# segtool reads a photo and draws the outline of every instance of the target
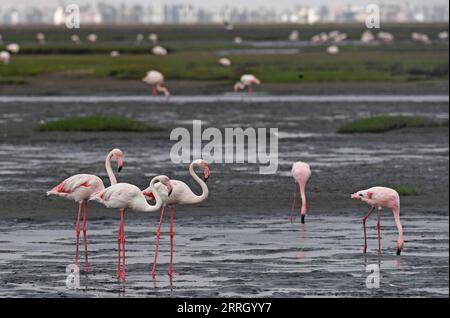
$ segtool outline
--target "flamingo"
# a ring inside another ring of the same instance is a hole
[[[73,200],[79,204],[76,228],[76,248],[75,265],[78,266],[79,234],[80,236],[80,221],[82,206],[84,203],[83,228],[85,255],[85,268],[87,273],[89,270],[88,262],[87,245],[86,223],[87,207],[87,202],[93,194],[102,190],[105,188],[102,180],[97,176],[89,174],[77,174],[66,179],[51,190],[47,192],[47,195],[56,195],[71,200]],[[117,149],[113,149],[108,154],[105,161],[105,167],[112,185],[117,183],[116,177],[115,177],[111,167],[111,161],[113,156],[117,162],[118,170],[120,172],[123,165],[122,158],[123,154],[121,150]]]
[[[92,33],[93,34],[89,34],[87,38],[89,42],[93,43],[96,42],[97,42],[98,38],[98,36],[96,34]]]
[[[400,220],[400,199],[396,190],[384,187],[377,186],[366,190],[359,191],[351,195],[351,199],[356,199],[365,202],[371,207],[362,220],[364,229],[364,254],[367,250],[366,221],[370,214],[377,208],[378,210],[378,220],[377,224],[378,238],[378,253],[381,254],[380,224],[381,218],[381,213],[383,208],[388,208],[392,209],[395,222],[398,230],[397,249],[397,255],[400,255],[404,245],[403,230]]]
[[[170,93],[168,89],[164,86],[163,85],[164,81],[164,77],[162,73],[158,71],[154,70],[150,70],[152,71],[148,71],[146,75],[146,76],[141,80],[153,86],[152,93],[153,96],[157,96],[158,92],[162,92],[165,96],[170,96]]]
[[[306,163],[300,161],[294,162],[292,168],[291,172],[293,176],[295,181],[294,186],[294,199],[292,207],[292,212],[295,208],[295,206],[297,199],[297,193],[296,189],[298,184],[301,196],[302,203],[301,212],[300,211],[301,217],[301,223],[304,224],[305,222],[305,216],[307,212],[307,201],[305,191],[306,185],[311,175],[310,166]]]
[[[332,46],[327,47],[326,51],[329,55],[330,54],[334,55],[339,53],[339,47],[335,45],[330,45]]]
[[[152,48],[152,54],[160,56],[164,56],[168,54],[167,48],[166,50],[164,47],[160,46],[156,46]]]
[[[4,64],[8,64],[10,63],[10,59],[11,57],[9,52],[7,51],[0,51],[0,62]]]
[[[145,189],[143,193],[149,200],[155,200],[155,196],[160,196],[163,202],[159,224],[156,233],[156,243],[154,261],[152,271],[152,277],[155,278],[156,274],[156,265],[158,253],[160,233],[161,226],[165,208],[168,205],[170,209],[170,237],[171,243],[170,254],[169,277],[172,278],[173,274],[173,248],[174,250],[173,241],[174,235],[173,226],[174,210],[176,205],[188,205],[201,203],[207,199],[209,193],[208,188],[205,182],[208,180],[210,173],[209,167],[205,161],[201,159],[193,160],[189,167],[189,172],[192,177],[200,186],[202,190],[202,195],[196,195],[189,187],[186,183],[178,180],[171,180],[173,190],[171,195],[166,191],[161,183],[156,183],[155,188],[156,192],[149,188]],[[203,170],[204,176],[204,181],[200,179],[193,169],[196,166]]]
[[[45,44],[45,34],[41,32],[40,32],[36,34],[36,38],[38,41],[40,45]]]
[[[6,46],[6,50],[12,53],[19,53],[20,49],[20,45],[16,43],[11,43]]]
[[[235,84],[234,87],[234,92],[236,92],[241,89],[243,89],[246,87],[248,87],[248,94],[251,94],[253,91],[252,85],[255,84],[259,85],[261,83],[260,80],[253,75],[251,74],[245,74],[241,76],[240,81]]]
[[[134,185],[126,183],[117,183],[93,195],[89,200],[98,202],[109,208],[120,209],[120,223],[118,233],[118,263],[117,280],[121,279],[125,280],[126,275],[125,262],[125,244],[124,221],[124,217],[125,209],[130,209],[142,212],[151,212],[158,211],[161,207],[163,202],[157,191],[154,191],[155,195],[156,203],[155,205],[149,205],[146,200],[144,195],[139,188]],[[172,191],[172,187],[169,177],[162,175],[153,178],[150,183],[149,187],[150,191],[153,191],[155,182],[158,181],[166,186],[168,197]],[[122,272],[121,269],[121,250],[122,252]]]

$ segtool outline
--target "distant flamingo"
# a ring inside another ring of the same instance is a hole
[[[400,255],[404,245],[403,230],[400,220],[400,201],[398,193],[394,190],[389,188],[376,186],[366,190],[359,191],[351,195],[352,199],[360,200],[366,203],[371,207],[369,211],[362,220],[364,229],[364,254],[367,250],[366,221],[370,214],[377,208],[378,210],[378,220],[377,224],[378,238],[378,251],[380,255],[381,253],[380,224],[382,208],[388,208],[392,209],[396,225],[398,230],[397,249],[397,255]]]
[[[295,209],[295,205],[297,200],[297,193],[296,189],[298,184],[301,196],[302,203],[301,212],[300,211],[301,217],[301,223],[304,224],[305,222],[305,218],[307,211],[307,201],[305,191],[306,185],[311,175],[310,166],[306,163],[298,161],[300,162],[294,162],[292,168],[291,172],[293,176],[295,181],[294,186],[294,199],[292,208],[292,212]]]
[[[260,80],[253,75],[251,74],[245,74],[243,75],[242,75],[239,82],[237,82],[234,86],[234,91],[236,92],[239,90],[245,89],[245,87],[248,87],[248,94],[251,94],[253,91],[252,85],[255,84],[259,85],[261,83]]]
[[[164,86],[163,85],[164,81],[164,77],[162,73],[158,71],[154,70],[150,70],[152,71],[147,72],[146,76],[142,79],[142,81],[149,84],[153,86],[152,91],[152,95],[157,97],[158,93],[158,92],[162,92],[165,96],[170,96],[170,93],[168,89]]]
[[[171,242],[169,271],[168,276],[173,277],[173,237],[174,239],[173,225],[174,211],[175,205],[187,205],[200,203],[206,200],[209,193],[208,188],[205,182],[208,180],[210,173],[209,167],[204,160],[200,159],[192,161],[189,167],[189,172],[192,177],[200,186],[202,190],[202,195],[196,195],[189,187],[186,183],[178,180],[170,180],[173,187],[172,193],[169,198],[168,193],[160,183],[155,184],[156,194],[160,196],[163,202],[159,224],[156,233],[156,244],[154,261],[152,271],[153,279],[156,275],[156,265],[159,245],[160,231],[165,208],[166,206],[170,206],[170,236]],[[155,192],[149,188],[143,191],[143,194],[147,196],[150,200],[155,200]],[[194,171],[194,166],[197,166],[204,171],[204,181],[202,181]]]
[[[83,229],[85,253],[85,268],[87,273],[89,271],[87,245],[86,221],[87,211],[87,202],[91,196],[91,195],[104,189],[104,185],[101,179],[95,175],[87,174],[78,174],[68,178],[48,192],[47,195],[55,195],[72,200],[79,203],[76,227],[76,248],[75,265],[78,266],[79,237],[80,233],[80,221],[82,205],[84,204]],[[123,155],[121,150],[117,149],[113,149],[107,156],[105,161],[105,165],[111,184],[116,184],[117,182],[111,167],[111,161],[113,156],[117,162],[119,173],[121,170],[123,165],[122,158]]]
[[[117,279],[125,279],[126,275],[125,264],[125,244],[124,217],[125,209],[130,209],[141,212],[151,212],[158,211],[161,207],[163,203],[157,191],[155,194],[156,204],[152,206],[147,203],[144,195],[139,188],[134,185],[126,183],[117,183],[93,195],[90,200],[99,202],[108,208],[120,209],[121,218],[118,233],[118,264]],[[149,187],[150,191],[153,191],[155,182],[159,181],[166,186],[168,195],[170,195],[172,191],[170,180],[167,176],[160,175],[153,178],[150,183]],[[121,269],[121,249],[122,251],[122,272]]]
[[[0,51],[0,63],[7,64],[11,63],[10,62],[11,56],[9,52],[7,51]]]

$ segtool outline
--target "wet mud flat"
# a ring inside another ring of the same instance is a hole
[[[74,99],[73,103],[30,103],[22,102],[0,103],[0,201],[2,205],[2,219],[0,223],[0,293],[6,296],[90,297],[101,296],[277,296],[281,297],[318,296],[448,296],[448,227],[449,149],[448,126],[418,129],[405,129],[379,134],[338,135],[334,132],[342,124],[357,118],[375,115],[417,115],[448,121],[448,102],[285,102],[263,103],[250,102],[182,103],[173,104],[164,102],[84,103]],[[211,164],[210,195],[207,201],[195,207],[184,207],[175,211],[175,271],[180,273],[170,285],[166,275],[168,268],[168,226],[166,221],[156,289],[150,275],[158,214],[127,213],[126,221],[128,277],[124,290],[116,282],[118,212],[91,204],[88,215],[92,273],[81,277],[83,290],[66,290],[65,269],[74,259],[74,239],[75,203],[56,198],[45,198],[45,192],[68,176],[78,173],[94,173],[108,184],[103,165],[104,157],[111,148],[118,147],[124,151],[124,169],[117,176],[119,181],[130,182],[144,189],[154,174],[165,174],[184,181],[198,189],[190,180],[186,164],[173,164],[168,155],[174,142],[168,139],[173,127],[192,128],[192,119],[202,120],[203,128],[250,127],[278,128],[279,167],[277,175],[261,175],[256,164]],[[363,256],[361,219],[367,207],[349,199],[351,192],[375,185],[410,185],[418,190],[419,195],[402,197],[401,217],[405,230],[405,252],[399,259],[395,254],[396,231],[391,211],[385,210],[382,221],[383,255],[377,258],[375,220],[371,220],[369,254]],[[166,131],[155,133],[36,133],[31,129],[42,121],[91,114],[124,116],[161,125]],[[291,163],[297,160],[309,161],[313,172],[308,188],[309,212],[305,226],[288,222],[292,197],[293,181],[290,175]],[[366,289],[366,264],[381,265],[381,288]]]
[[[396,227],[390,215],[386,212],[382,226],[382,255],[378,257],[375,220],[369,221],[369,247],[367,255],[362,254],[362,227],[358,216],[341,211],[337,213],[319,212],[311,214],[306,224],[290,223],[284,213],[257,213],[237,215],[191,214],[188,209],[180,209],[175,219],[175,245],[174,270],[177,274],[171,282],[167,276],[169,256],[169,229],[167,220],[163,226],[156,280],[151,279],[155,231],[158,215],[127,214],[125,226],[127,245],[127,279],[123,284],[116,280],[118,218],[95,218],[88,223],[90,271],[87,275],[83,269],[84,261],[80,261],[80,285],[78,290],[66,285],[66,267],[73,263],[75,251],[74,220],[49,222],[29,221],[0,221],[1,258],[0,263],[0,296],[5,297],[313,297],[321,296],[364,297],[448,297],[448,218],[426,210],[426,218],[419,214],[405,216],[403,220],[406,240],[404,252],[400,257],[395,256]],[[374,266],[379,267],[380,279],[378,288],[367,288],[366,281]]]

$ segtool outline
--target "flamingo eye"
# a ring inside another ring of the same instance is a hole
[[[360,197],[363,197],[363,194],[359,194]]]

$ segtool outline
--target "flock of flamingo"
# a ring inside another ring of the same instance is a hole
[[[174,211],[176,205],[190,205],[204,202],[208,197],[209,192],[206,183],[210,175],[209,165],[203,160],[199,159],[192,161],[189,167],[189,174],[200,187],[202,191],[201,195],[196,195],[188,185],[182,181],[171,179],[164,175],[159,175],[152,178],[147,188],[142,190],[136,186],[128,183],[118,183],[111,166],[112,159],[116,160],[118,173],[123,169],[123,152],[118,149],[112,149],[106,157],[105,167],[111,185],[105,188],[103,181],[97,175],[87,174],[76,174],[66,179],[49,191],[46,195],[54,195],[75,201],[78,205],[78,209],[76,225],[76,245],[75,264],[78,270],[78,262],[81,215],[83,210],[82,230],[84,239],[85,271],[89,273],[87,230],[87,207],[88,201],[98,202],[107,208],[120,210],[120,220],[117,239],[118,245],[118,258],[117,279],[124,281],[126,277],[125,230],[124,226],[125,210],[129,209],[140,212],[155,212],[161,210],[159,222],[157,227],[154,260],[152,268],[152,278],[155,279],[161,227],[166,207],[170,208],[170,259],[168,275],[171,279],[174,275],[173,268],[174,236]],[[392,209],[398,231],[397,250],[397,256],[402,252],[404,242],[402,226],[400,222],[400,201],[398,193],[392,189],[384,187],[373,187],[366,190],[359,191],[351,195],[352,199],[360,200],[368,205],[370,209],[363,219],[364,237],[364,246],[363,253],[367,252],[366,220],[374,210],[378,210],[377,230],[378,234],[378,253],[381,254],[380,224],[382,208]],[[294,201],[292,207],[294,211],[297,200],[297,185],[299,190],[302,202],[300,211],[301,223],[304,224],[307,211],[306,186],[311,175],[311,170],[308,164],[300,161],[293,164],[291,173],[294,179]],[[201,169],[204,176],[203,180],[195,173],[195,168]],[[148,201],[155,202],[151,205]]]

